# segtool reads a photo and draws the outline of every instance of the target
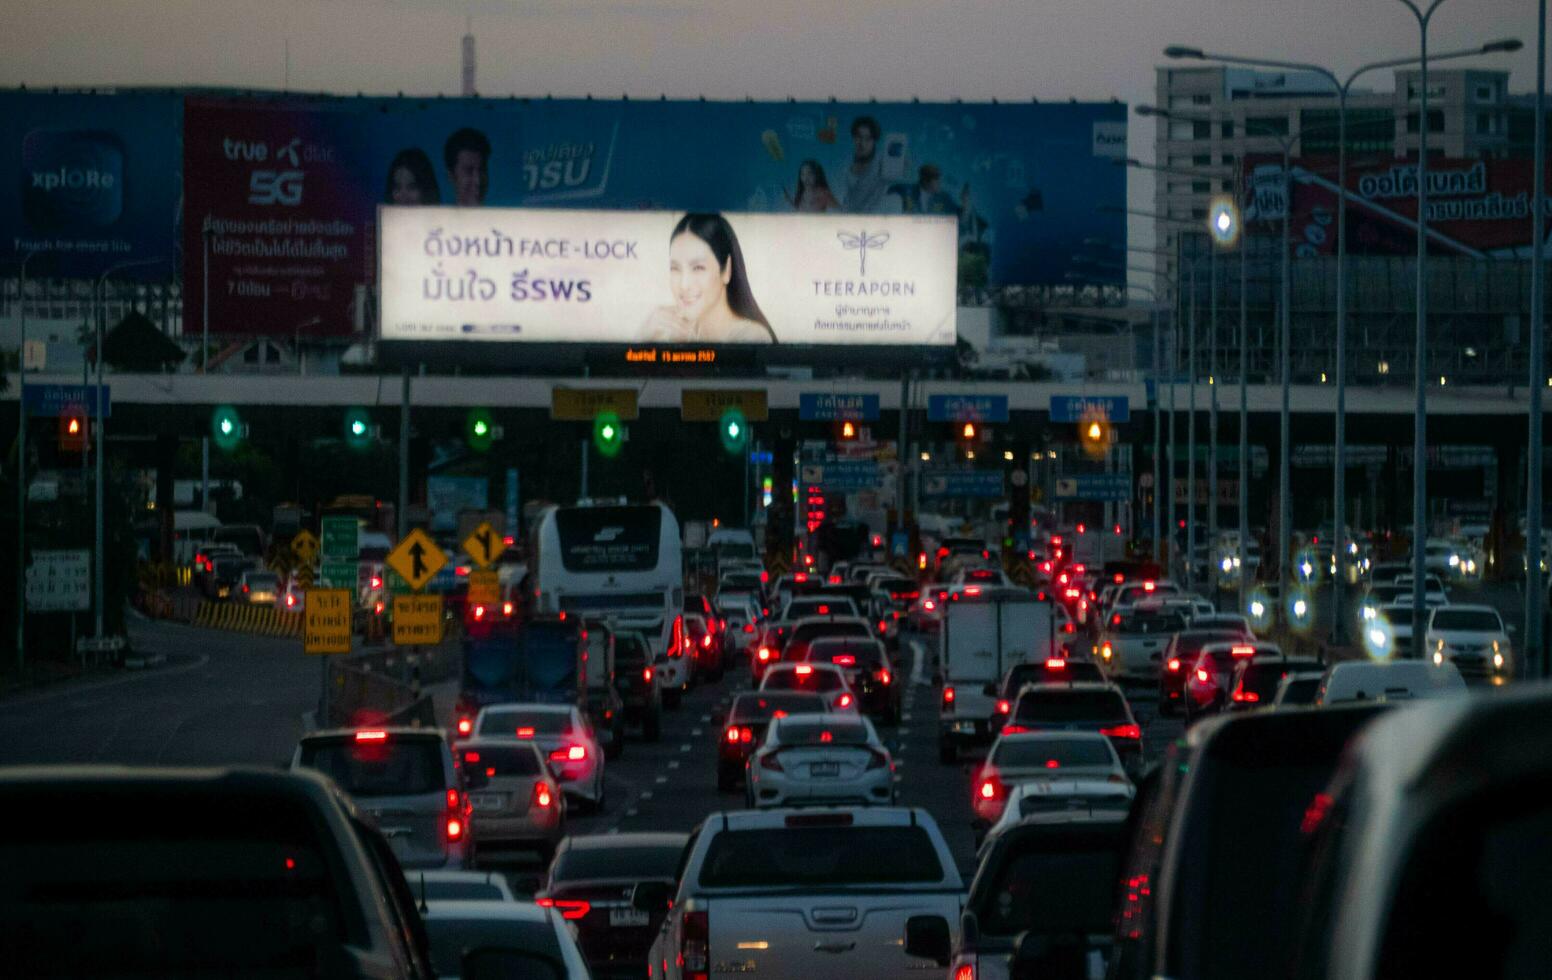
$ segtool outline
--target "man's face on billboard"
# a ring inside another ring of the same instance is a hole
[[[876,148],[876,139],[871,128],[864,126],[857,128],[852,135],[854,147],[854,161],[866,161],[872,159]]]
[[[460,150],[457,155],[453,169],[449,175],[453,188],[456,203],[461,206],[477,206],[483,203],[487,186],[487,172],[483,156],[475,150]]]

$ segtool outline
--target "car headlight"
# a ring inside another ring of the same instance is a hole
[[[1492,659],[1493,665],[1495,669],[1503,669],[1505,659],[1503,655],[1498,649],[1498,645],[1495,640],[1494,647],[1494,651]]]
[[[1432,661],[1435,666],[1442,666],[1443,656],[1441,652],[1437,651],[1433,654]]]
[[[1220,567],[1223,572],[1227,573],[1231,571],[1236,563],[1229,557],[1224,557],[1220,563]]]
[[[1448,565],[1451,567],[1457,567],[1460,563],[1460,557],[1456,554],[1451,554],[1448,558]]]
[[[1361,616],[1364,621],[1372,621],[1377,616],[1377,611],[1374,606],[1364,605],[1361,609]]]

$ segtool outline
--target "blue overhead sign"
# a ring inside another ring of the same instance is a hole
[[[921,492],[922,498],[1001,498],[1004,494],[1004,474],[998,470],[928,469],[922,472]]]
[[[1089,474],[1059,478],[1055,482],[1054,497],[1059,500],[1123,501],[1131,499],[1132,482],[1130,473],[1113,474]]]
[[[875,421],[879,418],[880,400],[877,394],[804,392],[800,394],[800,421]]]
[[[1114,423],[1124,423],[1129,421],[1129,400],[1127,396],[1060,396],[1052,395],[1050,406],[1050,421],[1054,423],[1098,420]]]
[[[23,402],[29,415],[59,415],[68,410],[82,411],[87,417],[95,417],[97,409],[95,385],[55,384],[27,384],[24,390]],[[102,393],[103,417],[111,417],[111,386],[104,385]]]
[[[1000,423],[1008,421],[1009,415],[1008,397],[1004,395],[955,395],[944,394],[928,396],[928,420],[932,422],[967,422]]]
[[[880,470],[876,461],[869,459],[835,460],[802,464],[800,475],[804,485],[819,486],[827,491],[845,493],[878,489],[881,482]]]

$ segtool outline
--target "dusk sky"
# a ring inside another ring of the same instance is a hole
[[[865,2],[798,0],[533,0],[529,2],[397,0],[4,0],[6,30],[0,33],[0,86],[201,85],[279,89],[286,83],[286,42],[290,40],[290,89],[342,93],[458,93],[460,41],[468,15],[478,40],[478,81],[481,94],[750,98],[1006,99],[1151,101],[1162,47],[1175,42],[1253,56],[1318,61],[1343,73],[1362,63],[1417,52],[1417,24],[1399,0],[880,0]],[[1481,63],[1511,69],[1511,91],[1529,91],[1534,85],[1535,3],[1530,0],[1448,0],[1434,17],[1429,47],[1443,51],[1506,36],[1522,37],[1527,50]],[[1152,125],[1132,117],[1133,155],[1151,157]],[[1151,206],[1151,182],[1134,176],[1129,193],[1134,207]],[[1133,219],[1133,240],[1151,239],[1147,223]],[[1377,74],[1375,88],[1390,88],[1389,75]]]

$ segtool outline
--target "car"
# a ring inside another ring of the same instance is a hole
[[[762,626],[758,639],[747,648],[751,678],[757,687],[765,671],[770,665],[780,661],[786,634],[790,631],[792,624],[784,622],[768,622]]]
[[[461,901],[515,901],[515,897],[504,874],[491,871],[461,870],[420,870],[406,873],[406,878],[416,900],[420,902]]]
[[[555,910],[526,902],[453,901],[427,902],[423,916],[430,943],[431,961],[438,978],[525,976],[553,980],[589,980],[588,966],[562,915]],[[491,966],[481,969],[480,964],[489,960]]]
[[[430,728],[386,727],[324,730],[308,734],[299,741],[289,765],[292,771],[306,770],[319,772],[331,778],[362,810],[377,819],[400,864],[407,868],[461,868],[470,861],[470,803],[460,773],[443,732]]]
[[[1515,665],[1508,630],[1496,609],[1483,605],[1452,605],[1431,610],[1422,651],[1436,666],[1449,661],[1467,678],[1501,684],[1513,676]]]
[[[367,816],[331,781],[316,772],[234,767],[225,769],[82,766],[49,766],[0,769],[0,798],[11,813],[45,812],[48,819],[12,821],[0,843],[0,904],[4,910],[5,974],[18,977],[315,976],[321,972],[347,980],[432,980],[431,953],[411,890],[389,844]]]
[[[704,616],[696,613],[687,613],[682,616],[683,646],[693,679],[705,678],[718,681],[724,673],[723,654],[717,631]]]
[[[817,693],[825,697],[831,710],[856,712],[860,711],[855,693],[851,688],[842,669],[832,664],[816,663],[788,663],[784,662],[767,669],[758,688],[760,692],[803,691]]]
[[[499,853],[515,849],[535,850],[546,862],[565,833],[567,803],[538,746],[531,740],[514,740],[509,737],[478,736],[458,743],[457,751],[469,797],[471,813],[470,827],[473,849],[485,861]]]
[[[636,888],[645,882],[671,886],[690,836],[680,833],[623,833],[568,837],[562,843],[548,869],[544,888],[535,895],[535,904],[558,911],[572,931],[594,977],[615,976],[641,977],[645,972],[649,947],[668,910],[640,911],[631,902]]]
[[[1197,612],[1190,617],[1189,626],[1193,630],[1216,629],[1237,630],[1248,636],[1254,636],[1252,624],[1247,616],[1239,614],[1225,613],[1214,610],[1209,612]]]
[[[501,738],[533,743],[544,757],[564,793],[585,809],[600,813],[606,806],[603,746],[585,714],[574,705],[529,704],[497,704],[482,708],[474,719],[472,730],[474,738]]]
[[[717,612],[724,620],[724,655],[730,655],[742,652],[750,641],[757,636],[761,617],[759,599],[751,593],[734,591],[730,592],[718,592],[716,600]]]
[[[1107,678],[1095,662],[1079,658],[1063,656],[1046,658],[1037,662],[1016,664],[1008,669],[998,685],[988,685],[988,693],[996,698],[989,725],[993,732],[999,732],[1005,724],[1019,693],[1029,683],[1058,683],[1072,681],[1104,682]]]
[[[847,615],[825,615],[809,617],[794,621],[784,640],[781,655],[782,661],[793,662],[803,659],[807,645],[820,637],[863,639],[878,638],[870,623],[859,617]]]
[[[1279,680],[1270,704],[1275,709],[1293,709],[1314,705],[1325,675],[1325,669],[1319,671],[1305,670],[1294,671]]]
[[[981,831],[1001,818],[1013,788],[1022,784],[1055,778],[1129,782],[1120,758],[1107,737],[1095,731],[1031,731],[1006,733],[997,739],[971,780],[972,824]]]
[[[1316,806],[1306,810],[1305,835],[1311,855],[1296,934],[1280,975],[1303,980],[1363,980],[1393,976],[1539,977],[1552,959],[1543,884],[1552,872],[1546,843],[1552,833],[1552,815],[1546,788],[1552,781],[1551,700],[1544,685],[1521,692],[1505,691],[1494,697],[1459,698],[1389,711],[1356,739]]]
[[[1397,658],[1407,658],[1415,656],[1412,643],[1413,627],[1413,611],[1410,599],[1410,593],[1398,593],[1398,602],[1379,607],[1376,620],[1367,628],[1371,630],[1379,629],[1378,635],[1393,651],[1390,655]],[[1425,618],[1428,613],[1425,606]]]
[[[1236,658],[1228,685],[1228,711],[1252,710],[1272,705],[1284,680],[1291,676],[1312,675],[1317,678],[1323,674],[1326,665],[1317,658],[1290,656],[1274,648],[1267,651],[1257,651],[1247,658]]]
[[[1430,574],[1424,576],[1424,600],[1426,605],[1446,605],[1450,602],[1448,589],[1441,578],[1436,575]],[[1396,577],[1394,583],[1400,590],[1396,601],[1410,605],[1412,592],[1415,591],[1415,578],[1410,572]]]
[[[1281,652],[1277,644],[1263,641],[1218,642],[1206,644],[1188,669],[1182,690],[1185,719],[1188,726],[1206,715],[1222,711],[1229,702],[1230,686],[1237,662],[1258,656],[1279,656]]]
[[[958,919],[965,890],[952,856],[932,816],[923,810],[892,807],[803,807],[711,813],[700,823],[673,886],[637,888],[637,907],[669,909],[648,959],[655,980],[689,980],[713,976],[714,964],[737,964],[738,973],[776,977],[849,977],[857,979],[919,975],[916,971],[940,969],[948,963],[919,948],[929,934],[948,944],[950,921]]]
[[[1186,629],[1186,620],[1182,613],[1172,610],[1134,609],[1125,612],[1117,611],[1110,613],[1096,647],[1101,664],[1112,679],[1131,681],[1154,681],[1160,672],[1163,653],[1174,635]]]
[[[1359,662],[1350,661],[1336,664],[1329,668],[1322,682],[1315,704],[1321,706],[1357,701],[1386,701],[1428,699],[1465,695],[1465,683],[1458,669],[1450,661],[1438,665],[1422,661]]]
[[[1028,685],[1021,691],[1000,737],[1004,738],[1021,731],[1096,731],[1108,738],[1127,772],[1133,773],[1140,767],[1142,732],[1121,689],[1113,683],[1076,683]]]
[[[814,640],[801,653],[803,663],[830,663],[842,670],[856,696],[861,711],[887,725],[898,724],[901,714],[902,684],[881,641],[851,637],[835,637],[823,636]]]
[[[1012,787],[998,819],[985,831],[978,848],[978,855],[984,857],[995,840],[1011,828],[1039,820],[1050,819],[1049,814],[1077,819],[1112,814],[1126,817],[1136,796],[1136,787],[1128,778],[1060,777],[1022,782]]]
[[[242,602],[252,605],[277,606],[280,592],[279,576],[269,570],[259,570],[250,568],[242,573],[237,584],[237,595]]]
[[[929,583],[922,586],[919,598],[910,606],[909,619],[911,627],[914,631],[922,633],[936,633],[941,626],[943,610],[942,605],[947,599],[950,591],[946,583]]]
[[[793,691],[785,692],[747,692],[736,695],[724,719],[726,729],[718,728],[717,786],[719,791],[731,791],[744,782],[746,760],[763,741],[766,730],[772,719],[790,715],[824,713],[829,710],[828,700],[818,693]]]
[[[957,941],[944,934],[936,946],[918,949],[942,957],[948,967],[944,975],[962,980],[983,977],[1103,977],[1104,958],[1108,952],[1114,892],[1127,841],[1127,812],[1122,807],[1037,814],[988,838],[961,915]]]
[[[285,585],[277,598],[277,607],[286,612],[302,612],[305,608],[306,588],[294,574],[287,578]]]
[[[1253,642],[1255,637],[1238,628],[1197,630],[1188,628],[1172,637],[1161,656],[1162,668],[1158,674],[1158,710],[1160,715],[1174,715],[1180,710],[1183,702],[1185,681],[1203,647],[1211,643],[1232,642]]]
[[[663,708],[671,711],[678,709],[691,682],[694,662],[683,637],[683,624],[681,619],[677,629],[671,631],[664,650],[655,653],[653,663],[655,678]]]
[[[781,610],[781,619],[793,622],[816,617],[862,617],[862,612],[850,596],[821,594],[794,597]]]
[[[646,635],[636,631],[624,631],[615,634],[615,654],[616,686],[619,693],[626,722],[640,727],[644,742],[656,742],[661,738],[662,691],[657,678],[659,668]]]
[[[701,617],[714,637],[714,642],[719,650],[724,644],[725,624],[713,602],[703,594],[686,592],[683,601],[683,612],[687,614],[692,613]]]
[[[759,748],[746,760],[746,800],[751,807],[776,807],[818,804],[885,805],[895,803],[894,761],[868,719],[854,716],[799,714],[773,719]]]

